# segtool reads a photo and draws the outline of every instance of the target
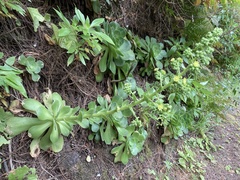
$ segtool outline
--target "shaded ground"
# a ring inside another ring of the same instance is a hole
[[[220,125],[215,127],[214,130],[214,138],[213,143],[217,146],[218,150],[216,152],[212,153],[216,159],[216,163],[214,164],[209,164],[206,169],[206,179],[233,180],[235,180],[240,179],[240,106],[239,106],[235,109],[229,110],[226,115],[226,119]]]

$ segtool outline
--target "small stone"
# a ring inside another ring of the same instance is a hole
[[[87,162],[91,162],[91,158],[89,154],[86,158],[86,160]]]
[[[232,115],[227,113],[225,117],[227,120],[236,120],[236,118]]]

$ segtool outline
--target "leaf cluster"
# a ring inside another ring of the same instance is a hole
[[[99,61],[95,67],[97,68],[97,71],[95,72],[96,76],[98,80],[102,80],[103,76],[105,72],[110,71],[113,75],[113,78],[115,78],[114,76],[117,75],[117,79],[120,80],[125,80],[134,63],[135,57],[135,55],[132,49],[132,46],[130,42],[127,38],[127,34],[128,32],[125,28],[121,27],[118,23],[114,22],[104,22],[103,27],[106,34],[111,38],[114,43],[115,44],[111,44],[107,42],[106,41],[103,45],[102,52],[102,56],[101,56]],[[102,78],[98,79],[99,75]]]
[[[81,61],[84,65],[86,64],[85,59],[89,60],[88,54],[95,56],[99,54],[102,48],[100,42],[106,41],[111,44],[114,44],[112,40],[106,34],[102,32],[100,25],[104,22],[104,18],[98,18],[91,22],[88,17],[85,18],[81,11],[75,8],[75,14],[76,14],[73,18],[71,23],[64,15],[61,11],[55,10],[59,17],[61,18],[62,22],[59,23],[60,29],[54,24],[52,22],[52,26],[54,33],[53,39],[56,40],[57,44],[61,47],[67,50],[67,53],[71,54],[67,61],[69,66],[74,60],[76,58]]]
[[[2,66],[0,66],[0,86],[3,86],[6,92],[8,93],[10,92],[9,87],[10,87],[17,90],[25,97],[27,97],[26,91],[22,83],[22,80],[20,76],[19,75],[23,73],[23,71],[18,69],[13,66],[15,62],[16,58],[14,56],[12,57],[8,57],[10,58],[6,59],[5,64]],[[0,53],[0,59],[4,58],[3,57],[3,53]]]
[[[139,39],[137,36],[135,40],[137,45],[136,52],[136,58],[139,62],[139,63],[143,64],[143,66],[140,70],[140,74],[143,76],[148,75],[148,76],[152,74],[154,69],[157,68],[162,69],[163,67],[163,63],[160,61],[164,58],[167,57],[166,51],[162,48],[164,48],[164,45],[161,43],[157,42],[157,40],[155,38],[146,36],[145,39]]]
[[[26,57],[23,55],[21,55],[18,60],[18,63],[22,65],[26,66],[26,68],[27,72],[31,74],[32,78],[33,81],[35,82],[39,81],[40,77],[38,74],[44,66],[43,62],[39,60],[37,61],[36,62],[35,58],[30,56]]]
[[[25,15],[25,11],[21,6],[21,2],[18,0],[10,0],[6,1],[2,0],[0,2],[0,16],[12,18],[16,19],[16,18],[12,12],[10,11],[14,10],[16,11],[23,16]]]
[[[63,101],[60,95],[56,93],[51,93],[50,91],[47,93],[43,93],[42,97],[43,99],[43,104],[36,100],[30,98],[26,99],[22,102],[22,106],[28,111],[37,116],[37,118],[18,118],[20,117],[11,118],[7,123],[7,130],[10,136],[14,136],[24,131],[28,131],[28,136],[34,139],[31,144],[31,155],[35,156],[34,151],[40,147],[41,149],[46,150],[50,148],[55,152],[58,152],[62,150],[64,142],[63,140],[63,136],[68,136],[72,130],[73,124],[71,121],[68,121],[68,118],[75,114],[78,110],[78,108],[72,108],[65,105],[65,101]]]
[[[10,172],[8,176],[8,180],[16,180],[21,179],[36,180],[38,179],[38,176],[36,174],[36,169],[34,168],[30,168],[26,166],[22,166],[24,167],[19,167]]]

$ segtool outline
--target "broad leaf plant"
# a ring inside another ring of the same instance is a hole
[[[129,81],[125,84],[123,90],[127,97],[121,95],[121,91],[114,95],[110,100],[100,96],[97,98],[97,102],[90,102],[87,109],[79,109],[79,107],[72,108],[68,106],[58,93],[47,92],[42,95],[42,103],[34,99],[30,98],[23,100],[22,105],[25,110],[33,114],[36,117],[10,117],[7,123],[6,132],[11,136],[15,136],[27,130],[28,134],[33,140],[30,147],[32,156],[37,156],[36,150],[42,149],[45,150],[50,149],[55,152],[61,151],[64,145],[63,136],[69,136],[72,131],[74,125],[79,125],[83,128],[88,128],[91,132],[88,139],[100,140],[108,144],[116,145],[111,152],[115,157],[114,162],[121,162],[124,164],[128,163],[129,158],[138,154],[144,147],[144,143],[148,135],[147,128],[150,121],[154,120],[161,126],[163,126],[165,131],[161,138],[163,143],[167,143],[169,138],[181,136],[183,133],[187,133],[189,126],[185,126],[178,117],[181,113],[185,115],[184,110],[185,106],[179,100],[186,102],[189,98],[196,106],[198,103],[198,99],[193,97],[195,94],[186,94],[184,98],[172,93],[168,97],[166,92],[176,86],[184,92],[187,88],[193,88],[197,86],[201,89],[201,86],[192,80],[190,75],[201,71],[201,68],[208,64],[214,49],[211,47],[219,40],[219,36],[223,33],[221,29],[217,28],[214,31],[207,34],[208,38],[204,38],[193,49],[189,48],[185,50],[181,58],[172,59],[169,64],[169,73],[156,67],[154,71],[157,82],[151,84],[147,84],[144,89],[136,86],[136,84]],[[190,121],[194,123],[194,116]],[[209,48],[205,49],[207,43]],[[202,50],[201,54],[198,50]],[[207,84],[202,83],[203,86]]]

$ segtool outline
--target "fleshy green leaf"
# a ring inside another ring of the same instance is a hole
[[[115,147],[111,150],[111,154],[114,154],[115,156],[114,163],[119,162],[121,161],[121,157],[123,152],[124,146],[125,148],[125,143],[123,143],[119,146]]]
[[[27,8],[30,14],[33,21],[34,26],[34,30],[36,33],[39,26],[39,22],[43,22],[44,21],[44,17],[40,14],[37,8],[33,8],[29,7]]]
[[[28,130],[31,127],[35,125],[37,125],[41,123],[41,121],[40,120],[36,118],[22,117],[12,117],[8,119],[7,123],[6,132],[12,137],[13,137],[23,132]]]
[[[6,139],[1,135],[0,136],[0,147],[4,144],[9,144],[10,142],[10,141]]]
[[[41,124],[32,126],[33,127],[29,128],[28,132],[30,137],[34,139],[37,139],[38,138],[45,133],[45,132],[52,124],[52,122],[50,121],[46,121],[48,122],[45,122]]]
[[[89,128],[89,121],[86,119],[81,120],[83,121],[77,121],[77,122],[81,127],[87,129],[85,128]]]
[[[4,53],[2,52],[0,52],[0,59],[2,59],[4,55]]]
[[[115,45],[112,39],[107,35],[101,32],[94,31],[94,33],[92,33],[101,39],[99,40],[103,40],[113,45]]]
[[[54,144],[52,144],[52,148],[53,152],[59,152],[63,149],[64,143],[63,136],[60,136]]]
[[[53,126],[52,131],[50,135],[50,139],[53,144],[55,144],[58,140],[60,135],[58,127],[56,123],[54,122],[52,126]]]
[[[72,129],[72,127],[65,122],[63,121],[58,121],[57,125],[58,125],[60,132],[62,135],[67,136],[69,135]]]
[[[113,128],[110,122],[107,122],[107,126],[105,130],[102,128],[105,128],[105,124],[103,123],[100,129],[101,136],[103,141],[105,141],[106,144],[111,144],[111,143],[116,137],[116,132]]]
[[[36,112],[36,114],[40,121],[41,120],[43,121],[48,120],[53,120],[54,118],[52,114],[50,114],[49,110],[48,110],[43,106],[42,106],[38,108]]]
[[[125,147],[121,157],[121,162],[125,165],[128,163],[129,159],[131,156],[131,155],[126,145]]]
[[[100,60],[99,64],[99,68],[101,72],[105,72],[107,68],[107,60],[109,49],[107,48],[105,52],[104,53],[104,54]]]
[[[142,150],[145,139],[144,136],[139,133],[140,132],[135,131],[130,137],[128,140],[129,144],[129,148],[132,154],[133,155],[135,156],[136,155]]]

